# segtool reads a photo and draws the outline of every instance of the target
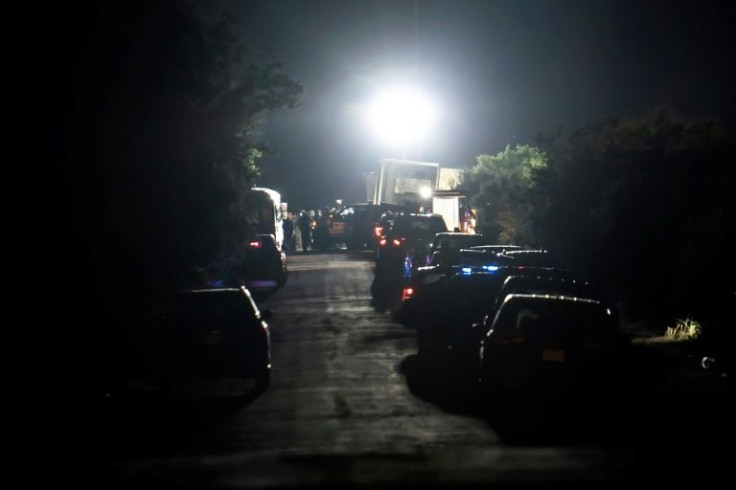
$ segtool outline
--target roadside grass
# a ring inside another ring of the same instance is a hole
[[[671,341],[677,342],[695,340],[702,335],[702,326],[698,321],[688,317],[688,318],[677,320],[674,327],[667,327],[665,334],[665,338]]]
[[[642,335],[640,331],[638,336],[633,334],[632,343],[637,344],[658,344],[681,343],[688,344],[698,340],[702,335],[703,330],[700,322],[689,317],[676,320],[675,325],[666,327],[663,335]]]
[[[732,390],[724,377],[715,375],[702,367],[703,351],[703,324],[691,317],[677,319],[675,324],[664,329],[653,327],[648,329],[640,328],[631,337],[631,361],[653,396],[666,399],[683,396],[703,400],[731,396]]]

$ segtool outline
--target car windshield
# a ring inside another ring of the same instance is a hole
[[[480,245],[483,243],[483,236],[475,234],[466,235],[454,234],[447,235],[441,234],[442,235],[437,235],[433,241],[432,248],[436,249],[440,247],[449,247],[457,249],[462,249]]]
[[[196,292],[181,294],[176,300],[176,318],[182,323],[202,325],[204,329],[209,325],[231,325],[235,322],[244,322],[251,325],[257,318],[257,308],[241,291],[235,290],[228,292]]]
[[[444,224],[438,219],[416,216],[418,217],[399,217],[395,219],[392,228],[392,232],[396,235],[411,238],[433,238],[435,234],[445,230]]]
[[[581,341],[598,332],[610,332],[613,328],[611,315],[597,301],[589,300],[579,300],[524,299],[533,295],[516,294],[508,297],[502,306],[494,323],[494,329],[505,332],[514,331],[522,331],[525,335],[552,336],[569,341]]]

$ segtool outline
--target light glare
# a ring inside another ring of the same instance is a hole
[[[392,144],[411,145],[419,141],[432,127],[435,117],[435,109],[427,97],[418,91],[405,88],[399,88],[382,93],[374,101],[368,111],[369,121],[373,129],[382,140]]]

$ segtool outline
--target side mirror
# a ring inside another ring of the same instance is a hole
[[[260,313],[261,320],[269,320],[273,317],[273,313],[272,310],[268,309],[264,309],[266,310],[261,310]]]

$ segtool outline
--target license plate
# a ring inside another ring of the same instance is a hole
[[[546,349],[544,349],[542,353],[542,360],[550,362],[564,362],[565,355],[565,351]]]

